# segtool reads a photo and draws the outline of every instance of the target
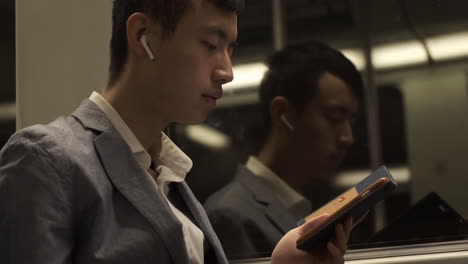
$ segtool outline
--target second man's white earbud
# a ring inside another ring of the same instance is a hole
[[[295,128],[294,127],[288,120],[289,119],[287,119],[285,114],[282,114],[280,117],[280,118],[283,123],[291,132],[294,131]]]
[[[154,56],[150,49],[146,40],[146,36],[144,35],[142,35],[141,39],[140,37],[140,42],[141,42],[147,54],[151,61],[155,60],[154,59]]]

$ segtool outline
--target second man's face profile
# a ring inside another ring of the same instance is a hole
[[[295,125],[296,129],[291,136],[290,142],[302,164],[306,167],[313,168],[312,176],[324,179],[330,177],[335,174],[342,161],[345,157],[350,146],[354,143],[353,131],[353,122],[358,109],[358,102],[351,89],[343,80],[334,75],[326,72],[319,80],[319,86],[315,95],[306,106],[303,113],[298,115]]]

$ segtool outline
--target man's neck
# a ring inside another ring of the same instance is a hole
[[[265,146],[264,145],[256,158],[263,163],[267,167],[271,170],[290,186],[296,190],[299,190],[303,183],[300,181],[302,172],[296,170],[297,166],[294,166],[294,160],[290,158],[290,155],[282,155],[282,152],[274,148],[277,147],[267,143]]]
[[[139,100],[135,97],[131,91],[131,87],[127,87],[124,82],[120,82],[111,87],[107,87],[102,93],[102,95],[106,100],[115,109],[126,124],[136,137],[142,146],[150,153],[160,153],[161,149],[161,137],[159,136],[165,128],[167,124],[155,115],[146,111]]]

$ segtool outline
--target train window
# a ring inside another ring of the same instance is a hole
[[[468,239],[468,210],[464,190],[467,172],[464,160],[468,153],[468,142],[465,136],[468,131],[468,74],[468,52],[466,48],[468,19],[462,10],[468,9],[467,3],[461,0],[441,1],[344,1],[257,1],[248,6],[239,19],[239,37],[242,44],[233,56],[235,79],[233,83],[225,86],[225,95],[217,109],[211,113],[204,124],[196,126],[174,125],[170,131],[171,136],[194,161],[194,166],[187,180],[201,202],[205,202],[209,215],[213,210],[213,198],[223,202],[227,212],[236,206],[242,207],[221,217],[215,211],[213,224],[231,260],[270,257],[273,242],[285,232],[285,224],[276,222],[265,199],[245,208],[243,203],[256,203],[245,196],[256,196],[254,188],[239,191],[239,172],[258,167],[259,151],[265,142],[266,135],[258,88],[266,69],[265,62],[267,56],[288,44],[296,44],[312,40],[320,40],[339,50],[356,65],[364,80],[366,89],[353,125],[354,142],[336,172],[328,179],[314,178],[313,164],[308,169],[311,178],[299,188],[292,188],[308,202],[306,209],[313,210],[354,184],[380,165],[386,165],[399,184],[397,191],[375,207],[361,224],[354,229],[350,238],[350,253],[373,248],[422,245],[460,241]],[[276,175],[289,185],[287,178],[295,175]],[[255,218],[254,206],[264,215]],[[251,216],[236,218],[240,211]],[[273,229],[263,230],[255,226],[269,226]],[[289,210],[295,221],[299,217]],[[232,199],[237,190],[240,197]],[[276,174],[278,168],[268,168]],[[278,189],[269,191],[274,194]]]

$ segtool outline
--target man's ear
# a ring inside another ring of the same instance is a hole
[[[278,128],[283,129],[285,128],[292,133],[295,129],[295,110],[292,106],[288,99],[282,96],[277,96],[272,99],[270,106],[270,116],[273,129],[274,128]]]
[[[159,24],[155,24],[152,20],[143,13],[138,12],[133,14],[128,18],[126,26],[127,32],[128,56],[144,57],[153,60],[156,52],[157,40],[160,36]]]

